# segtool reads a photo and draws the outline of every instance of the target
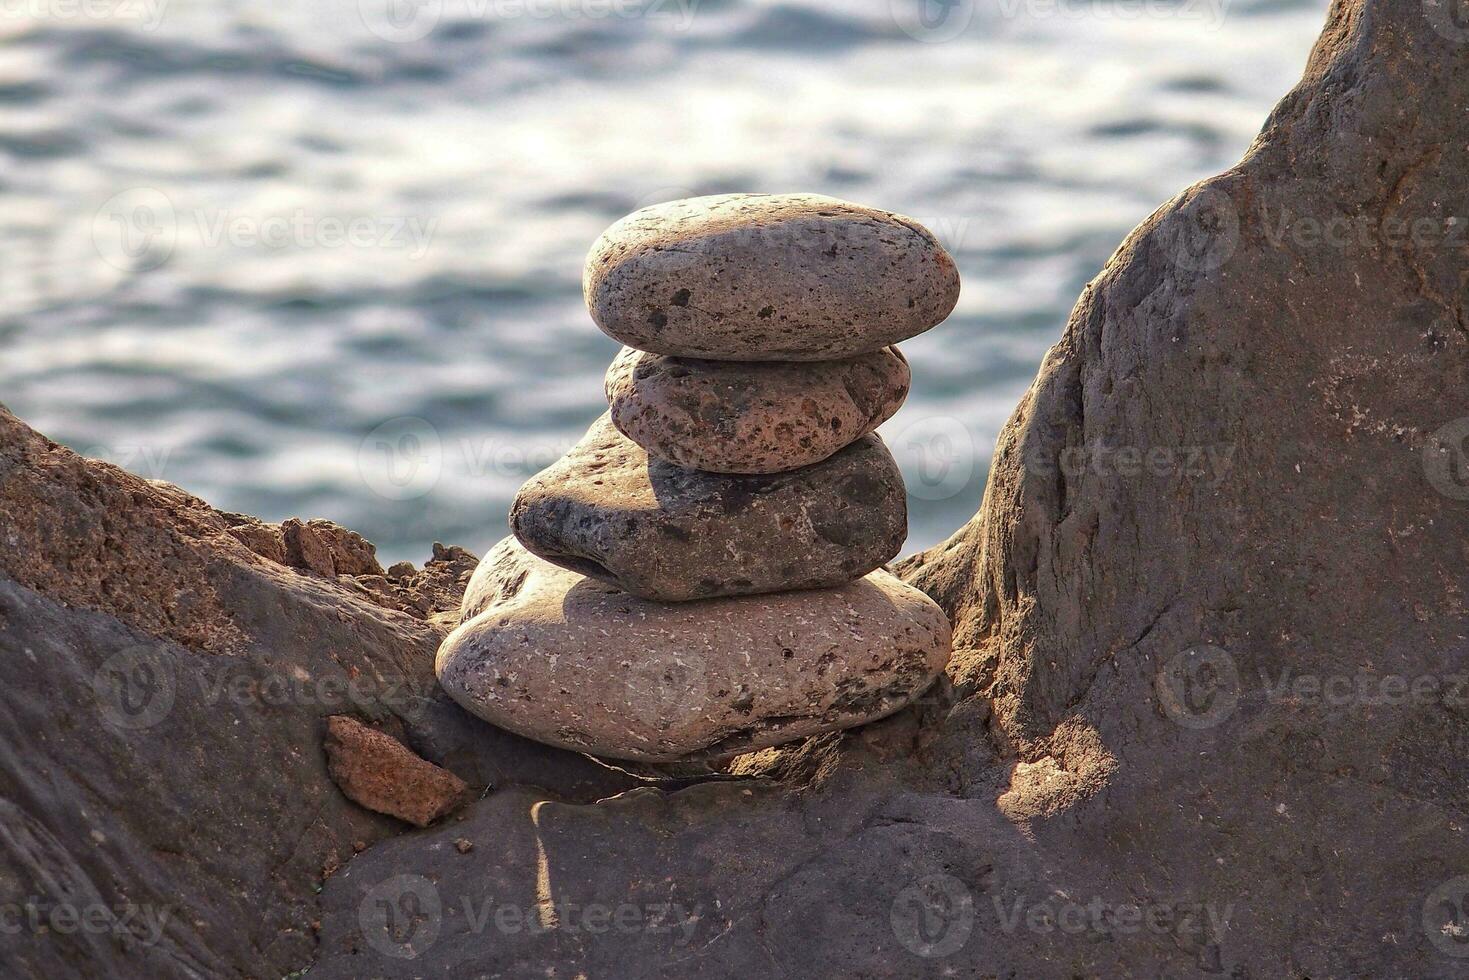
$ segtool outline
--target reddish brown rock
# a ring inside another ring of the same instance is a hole
[[[255,554],[280,564],[286,564],[284,543],[281,526],[247,521],[228,528],[228,533],[237,539]]]
[[[336,715],[328,718],[328,732],[324,743],[330,776],[346,796],[365,808],[392,816],[420,827],[425,827],[456,809],[465,799],[468,787],[458,776],[421,758],[395,739],[348,716]]]
[[[609,369],[605,382],[613,422],[622,433],[654,457],[688,468],[718,473],[771,474],[820,462],[875,429],[895,413],[908,394],[911,374],[906,360],[894,346],[835,362],[742,362],[675,358],[625,348]]]
[[[292,567],[324,576],[341,575],[370,575],[381,576],[385,574],[377,560],[375,546],[355,532],[327,520],[312,520],[304,522],[294,518],[283,521],[281,528],[284,550],[284,563]]]

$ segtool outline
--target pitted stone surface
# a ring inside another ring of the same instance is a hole
[[[832,362],[737,362],[676,358],[624,348],[607,373],[606,388],[613,424],[652,456],[689,468],[720,473],[764,474],[782,472],[819,462],[883,424],[906,399],[911,375],[906,361],[894,346],[877,352]]]
[[[829,360],[877,350],[930,329],[949,315],[958,299],[959,277],[953,260],[929,231],[903,216],[815,194],[730,194],[679,200],[642,209],[613,224],[591,248],[584,275],[584,295],[593,319],[606,334],[636,349],[677,356],[729,360]]]
[[[714,759],[868,722],[892,713],[927,688],[949,660],[950,629],[942,611],[926,596],[882,570],[835,589],[668,604],[636,599],[606,584],[540,560],[508,537],[483,559],[465,594],[463,621],[439,649],[435,668],[442,685],[463,708],[501,727],[548,744],[615,758],[668,761],[697,754]]]
[[[673,601],[834,586],[861,577],[896,556],[906,537],[906,498],[901,474],[888,449],[871,433],[821,463],[784,473],[753,476],[703,473],[653,459],[602,416],[567,455],[523,486],[511,507],[510,529],[530,551],[547,560],[605,580],[644,598]]]

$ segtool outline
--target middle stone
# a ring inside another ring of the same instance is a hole
[[[527,550],[553,563],[609,582],[634,595],[664,602],[835,586],[859,578],[895,557],[906,538],[906,497],[900,469],[876,433],[865,436],[818,464],[771,475],[729,475],[690,470],[653,458],[618,431],[605,413],[569,453],[523,486],[512,505],[509,524]]]
[[[625,348],[606,374],[606,392],[615,426],[655,457],[694,469],[723,473],[769,474],[817,463],[876,428],[894,414],[907,396],[910,380],[909,364],[895,346],[846,359],[826,362],[737,362],[677,358]]]

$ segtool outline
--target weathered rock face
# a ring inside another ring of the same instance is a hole
[[[0,408],[0,673],[0,841],[1,973],[19,978],[286,976],[315,959],[322,878],[364,848],[402,831],[402,824],[352,803],[329,779],[322,744],[328,715],[347,713],[375,723],[476,789],[528,780],[570,799],[592,800],[643,782],[579,757],[518,738],[468,716],[438,689],[432,659],[476,559],[459,549],[439,549],[437,560],[395,582],[371,575],[325,577],[261,557],[243,539],[269,550],[282,531],[244,516],[223,514],[170,485],[154,484],[51,444]],[[352,542],[317,524],[333,555],[353,554]]]
[[[1469,848],[1463,830],[1469,798],[1469,688],[1463,684],[1469,628],[1469,496],[1462,465],[1469,457],[1469,336],[1463,231],[1469,216],[1469,33],[1449,18],[1450,4],[1336,3],[1300,86],[1279,104],[1241,164],[1168,202],[1130,236],[1079,300],[1066,330],[1000,438],[982,509],[966,528],[909,566],[910,579],[940,600],[955,622],[955,679],[961,692],[990,704],[992,735],[1016,770],[1003,804],[1028,820],[1045,848],[1086,849],[1105,867],[1139,867],[1149,890],[1236,903],[1236,919],[1208,953],[1220,970],[1239,974],[1452,976],[1466,969]],[[1162,465],[1124,466],[1119,448]]]
[[[667,357],[625,348],[609,369],[605,383],[612,423],[653,457],[687,468],[721,473],[770,474],[817,463],[875,429],[894,414],[907,396],[911,374],[903,354],[893,347],[840,361],[800,363],[713,361]]]
[[[611,226],[591,249],[584,275],[584,294],[593,319],[603,331],[631,348],[682,357],[754,361],[832,360],[877,350],[925,331],[947,317],[958,300],[959,280],[953,261],[934,237],[910,219],[816,194],[731,194],[681,200],[638,210]]]
[[[444,687],[465,709],[497,725],[550,744],[612,758],[667,762],[695,755],[719,758],[885,717],[926,689],[948,661],[949,626],[941,611],[926,596],[881,570],[836,589],[669,604],[648,602],[534,557],[511,537],[487,554],[465,594],[464,620],[438,652],[437,674]]]
[[[512,506],[509,522],[517,538],[538,557],[604,580],[645,599],[676,601],[834,586],[858,578],[896,556],[906,536],[906,498],[901,472],[876,434],[866,436],[822,463],[787,473],[759,476],[702,473],[651,459],[603,416],[567,455],[523,485]]]

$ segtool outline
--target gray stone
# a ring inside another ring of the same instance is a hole
[[[675,358],[624,348],[607,373],[606,390],[615,427],[655,457],[691,469],[725,473],[770,474],[820,462],[879,426],[896,412],[906,398],[911,375],[906,361],[894,346],[876,352],[830,362],[738,362]]]
[[[530,551],[547,560],[612,583],[643,598],[672,601],[834,586],[862,576],[896,556],[906,538],[906,496],[899,468],[879,438],[871,433],[819,464],[784,473],[754,476],[702,473],[649,458],[643,449],[619,433],[605,413],[567,455],[522,486],[509,513],[511,530]]]
[[[463,622],[445,641],[435,662],[440,683],[462,707],[498,726],[547,744],[613,758],[665,762],[695,755],[718,758],[872,721],[896,711],[929,686],[949,658],[949,624],[929,598],[881,570],[839,588],[679,603],[639,600],[606,584],[536,558],[510,537],[485,556],[465,593]]]
[[[644,208],[614,223],[591,248],[584,275],[584,294],[593,319],[604,332],[632,348],[677,356],[737,360],[829,360],[877,350],[928,330],[949,315],[958,299],[959,281],[955,263],[931,233],[906,217],[815,194],[731,194],[681,200]]]

